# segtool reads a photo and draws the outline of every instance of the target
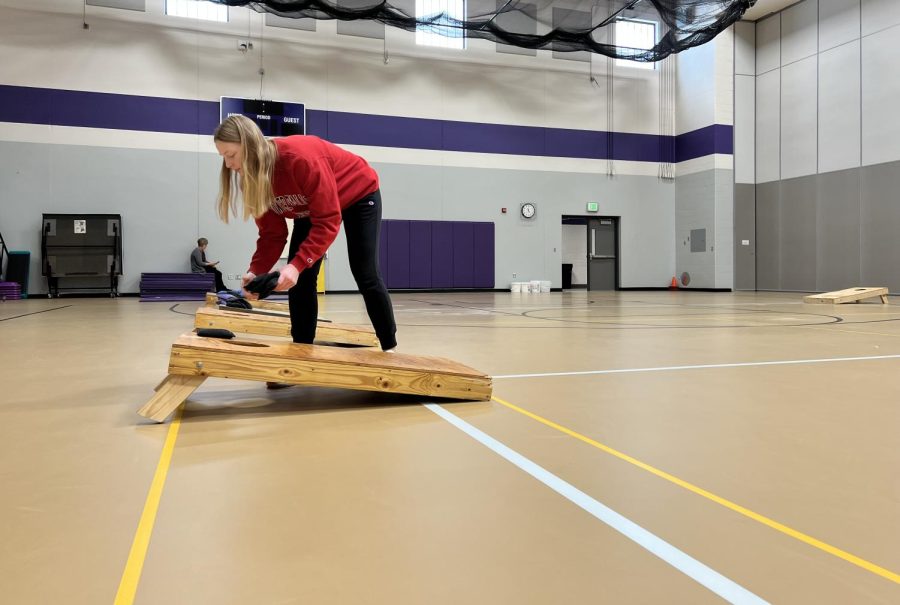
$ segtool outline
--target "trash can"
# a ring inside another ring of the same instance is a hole
[[[30,258],[30,251],[9,251],[5,281],[15,282],[20,284],[22,298],[27,298],[29,276]]]
[[[572,280],[573,264],[563,263],[562,266],[562,289],[564,290],[572,288]]]

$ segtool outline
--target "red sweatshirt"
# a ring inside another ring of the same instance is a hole
[[[274,169],[273,182],[274,204],[272,208],[256,220],[259,233],[256,250],[251,260],[250,271],[257,275],[269,272],[284,250],[288,232],[286,219],[309,217],[313,226],[294,258],[288,261],[301,272],[321,258],[336,237],[340,227],[342,210],[378,189],[379,185],[377,173],[361,158],[333,144],[314,136],[297,135],[274,139],[278,155]]]

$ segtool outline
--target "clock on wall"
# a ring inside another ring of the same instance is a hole
[[[534,203],[523,203],[520,208],[521,216],[527,219],[530,219],[534,217],[536,213],[536,209]]]

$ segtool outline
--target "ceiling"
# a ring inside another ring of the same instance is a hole
[[[765,17],[770,14],[777,12],[797,3],[803,0],[757,0],[756,4],[752,7],[744,14],[743,19],[746,20],[755,21]]]
[[[18,8],[59,13],[82,13],[84,0],[0,0],[0,7]],[[756,4],[745,13],[743,19],[749,21],[756,21],[798,3],[803,0],[757,0]],[[155,10],[160,10],[165,0],[146,0],[147,5],[153,4],[160,6]],[[100,4],[114,5],[116,0],[106,0]]]

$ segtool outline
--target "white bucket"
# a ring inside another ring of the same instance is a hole
[[[531,292],[530,283],[531,282],[520,282],[520,288],[522,293],[529,293]]]
[[[540,291],[543,293],[549,293],[551,290],[551,282],[549,281],[541,281],[540,284]]]
[[[530,291],[533,293],[539,293],[542,291],[541,288],[541,281],[539,280],[532,280],[530,283]]]
[[[511,292],[514,293],[519,293],[522,291],[521,288],[522,285],[521,282],[512,282],[511,285]]]

